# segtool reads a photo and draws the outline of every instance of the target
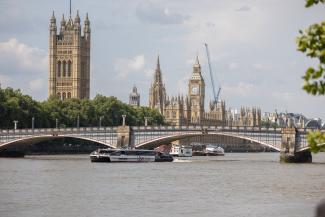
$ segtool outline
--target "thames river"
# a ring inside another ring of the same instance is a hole
[[[119,216],[138,217],[154,216],[163,217],[193,216],[245,217],[313,217],[316,204],[325,198],[325,153],[314,155],[312,164],[279,164],[279,153],[229,153],[222,157],[198,157],[177,159],[170,163],[91,163],[87,155],[28,156],[21,159],[0,159],[0,217],[56,217],[60,216],[75,217],[97,217],[106,216],[115,217]]]

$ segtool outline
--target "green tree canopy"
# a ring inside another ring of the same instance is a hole
[[[99,122],[101,119],[101,126],[116,126],[122,124],[122,115],[127,115],[126,122],[129,125],[144,125],[144,117],[148,117],[149,124],[159,125],[164,124],[164,117],[156,110],[145,107],[134,107],[122,102],[115,97],[109,97],[98,95],[92,100],[86,99],[67,99],[62,101],[56,97],[50,97],[47,101],[40,102],[33,100],[30,96],[22,94],[20,90],[14,90],[11,88],[0,89],[0,128],[4,129],[13,128],[13,121],[17,119],[19,128],[31,128],[33,116],[35,119],[35,127],[41,128],[52,127],[56,127],[56,121],[57,119],[60,127],[76,127],[78,118],[79,116],[79,126],[82,127],[99,126]]]
[[[305,31],[300,31],[300,35],[297,39],[298,50],[304,53],[309,57],[317,60],[319,66],[315,67],[309,67],[306,71],[303,77],[304,81],[303,89],[308,93],[314,95],[325,95],[325,38],[325,20],[323,22],[309,26]],[[321,148],[319,144],[325,144],[325,134],[318,131],[315,132],[310,132],[308,135],[307,140],[310,146],[312,152],[320,152]],[[325,0],[306,0],[306,7],[310,7],[317,4],[321,3],[325,4]]]

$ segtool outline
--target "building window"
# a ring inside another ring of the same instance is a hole
[[[72,69],[72,62],[69,60],[67,65],[68,69],[67,71],[68,77],[71,77]]]
[[[62,98],[63,100],[66,99],[66,93],[64,91],[62,94]]]
[[[69,100],[71,98],[71,94],[72,93],[68,92],[67,97]]]
[[[57,93],[58,98],[61,99],[61,93],[59,93],[61,92]]]
[[[173,111],[172,114],[172,118],[176,118],[176,112]]]
[[[62,66],[62,70],[63,68],[62,72],[62,76],[65,77],[66,77],[66,68],[67,68],[66,64],[67,66],[66,61],[63,61]]]
[[[60,60],[57,64],[57,76],[60,77],[61,75],[61,64]]]

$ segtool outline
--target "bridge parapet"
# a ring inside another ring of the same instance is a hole
[[[282,138],[282,128],[276,128],[245,127],[239,126],[201,126],[198,125],[194,126],[134,126],[130,127],[130,134],[129,139],[124,135],[126,140],[131,147],[141,144],[148,143],[155,140],[159,141],[159,138],[184,138],[197,135],[202,136],[205,134],[233,137],[244,139],[281,150]],[[118,132],[119,127],[80,127],[78,128],[56,128],[34,129],[0,130],[0,145],[12,142],[20,139],[36,137],[36,136],[57,137],[67,137],[84,138],[93,141],[97,141],[104,144],[108,144],[115,147],[118,146],[119,140]],[[295,149],[296,153],[302,151],[308,148],[308,145],[306,141],[306,135],[309,130],[305,129],[297,129],[297,132],[299,132],[300,140]]]

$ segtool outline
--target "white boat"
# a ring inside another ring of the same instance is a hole
[[[92,162],[110,162],[110,153],[114,152],[115,151],[117,150],[115,149],[99,149],[95,151],[94,151],[90,154],[90,158]]]
[[[208,146],[205,148],[205,152],[206,156],[224,156],[225,152],[224,154],[224,149],[222,147],[216,146]]]
[[[154,162],[155,160],[156,152],[152,150],[125,150],[121,149],[123,150],[117,150],[114,152],[110,153],[110,162]]]
[[[90,154],[90,158],[92,162],[169,162],[173,161],[173,157],[170,155],[159,152],[152,150],[129,149],[128,149],[97,149],[99,150],[93,152]]]
[[[188,145],[173,145],[170,152],[170,155],[178,157],[192,157],[192,146]]]

